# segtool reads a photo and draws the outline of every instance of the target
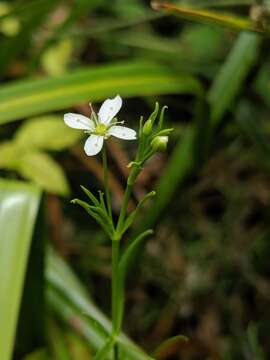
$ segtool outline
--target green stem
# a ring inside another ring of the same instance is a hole
[[[131,172],[128,178],[127,185],[117,225],[115,233],[115,237],[112,242],[112,335],[117,338],[120,334],[121,328],[123,309],[122,307],[124,302],[120,300],[120,297],[124,295],[122,293],[123,291],[122,286],[119,281],[119,258],[121,234],[122,229],[126,216],[129,200],[131,195],[135,180],[141,170],[137,167],[134,167]],[[114,360],[119,360],[119,351],[117,340],[115,344],[114,343],[113,354]],[[104,164],[107,163],[103,160]]]
[[[121,232],[124,222],[126,215],[129,202],[131,194],[133,189],[134,183],[140,171],[140,168],[134,166],[128,178],[127,185],[124,196],[123,202],[120,213],[116,229],[116,234],[120,237]]]
[[[108,171],[107,154],[105,144],[104,145],[102,149],[103,170],[104,174],[104,186],[106,199],[107,207],[110,218],[112,218],[112,214],[111,201],[109,185],[108,176]]]
[[[112,241],[112,335],[116,337],[119,335],[120,331],[120,326],[118,319],[119,318],[118,311],[119,311],[118,304],[118,296],[119,278],[118,274],[119,252],[120,242],[118,241]],[[114,351],[113,349],[114,356],[114,360],[118,360],[118,352],[117,341],[114,345]]]

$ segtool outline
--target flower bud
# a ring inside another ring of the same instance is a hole
[[[145,123],[143,127],[143,134],[146,136],[150,135],[152,131],[152,123],[151,119],[148,119]]]
[[[162,152],[166,151],[167,147],[168,140],[168,136],[157,136],[152,140],[151,144],[152,148],[157,152]]]

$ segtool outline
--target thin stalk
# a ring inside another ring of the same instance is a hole
[[[140,168],[136,167],[134,167],[131,172],[128,178],[127,185],[124,196],[123,202],[120,213],[116,229],[116,232],[118,235],[121,234],[122,226],[123,226],[126,215],[129,202],[131,195],[133,189],[134,183],[140,171]]]
[[[112,241],[112,335],[116,337],[118,337],[118,336],[120,332],[120,323],[118,326],[118,316],[119,318],[118,309],[118,298],[119,278],[118,274],[119,252],[119,248],[120,242],[118,241]],[[114,355],[114,360],[118,360],[118,347],[116,342],[114,345],[113,351]]]
[[[105,144],[104,145],[102,149],[103,170],[104,174],[104,185],[106,200],[107,207],[110,218],[112,218],[112,217],[111,198],[110,193],[108,177],[108,171],[107,154]]]

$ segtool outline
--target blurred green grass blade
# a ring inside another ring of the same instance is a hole
[[[226,110],[230,107],[240,90],[243,83],[251,69],[255,63],[258,56],[259,48],[261,42],[261,38],[258,35],[244,32],[240,34],[224,64],[222,66],[212,85],[208,94],[208,99],[211,106],[211,119],[215,125],[220,121]]]
[[[152,3],[152,7],[157,10],[166,10],[185,19],[211,24],[215,24],[234,29],[241,31],[250,31],[260,33],[270,34],[269,30],[264,29],[247,17],[243,17],[237,16],[230,14],[226,14],[219,12],[214,11],[191,8],[183,6],[178,6],[174,4],[162,2],[154,1]]]
[[[57,314],[60,319],[74,328],[86,339],[93,348],[97,350],[102,347],[107,339],[107,335],[111,333],[111,323],[106,317],[93,303],[89,298],[84,288],[75,275],[66,263],[51,250],[48,256],[46,273],[47,289],[47,296],[49,305]],[[121,336],[121,346],[123,343],[125,348],[124,352],[127,359],[134,360],[147,360],[152,359],[134,344],[123,334]],[[91,319],[89,322],[89,316],[98,321],[107,332],[107,334],[100,330],[100,327],[95,325]]]
[[[177,94],[181,93],[196,94],[200,94],[202,90],[199,82],[192,76],[180,73],[169,68],[155,63],[138,62],[132,62],[108,65],[103,65],[75,71],[72,73],[54,78],[48,78],[40,80],[26,80],[17,82],[4,86],[0,89],[0,124],[6,123],[15,120],[32,115],[36,115],[55,110],[60,110],[85,101],[100,101],[108,97],[115,96],[118,92],[122,97],[168,94]]]
[[[254,89],[256,92],[263,100],[268,107],[270,107],[270,74],[269,63],[269,59],[267,59],[267,60],[260,68],[257,76],[255,80],[253,85]]]
[[[0,230],[1,234],[0,245],[0,272],[1,276],[0,287],[0,338],[1,360],[10,360],[12,355],[14,340],[21,297],[26,267],[35,220],[37,215],[40,198],[40,191],[35,187],[20,182],[0,180]]]

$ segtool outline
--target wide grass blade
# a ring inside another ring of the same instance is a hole
[[[211,106],[211,117],[214,124],[216,125],[222,117],[227,109],[232,105],[233,101],[240,90],[243,83],[251,69],[257,60],[261,39],[258,35],[244,32],[245,33],[240,34],[224,64],[222,66],[211,87],[208,95],[208,99]]]
[[[0,124],[26,117],[56,110],[61,110],[79,103],[89,101],[93,102],[102,100],[105,98],[114,96],[117,93],[124,97],[179,93],[196,94],[201,93],[201,87],[198,81],[193,77],[186,74],[182,74],[167,67],[154,63],[139,61],[109,65],[96,66],[86,69],[77,70],[69,74],[53,78],[48,78],[40,80],[25,80],[4,86],[0,90]]]
[[[49,252],[46,272],[47,286],[47,295],[49,304],[61,320],[78,331],[89,343],[93,348],[97,350],[104,346],[110,334],[112,326],[110,321],[106,317],[94,304],[89,298],[86,291],[68,265],[53,252]],[[152,358],[145,354],[145,353],[123,334],[120,337],[121,346],[124,358],[132,360],[148,360]],[[96,318],[96,322],[92,321]]]
[[[18,182],[10,181],[0,180],[0,231],[1,235],[0,242],[0,272],[1,276],[0,289],[0,344],[1,360],[7,360],[11,359],[19,309],[23,286],[27,262],[35,220],[37,215],[40,198],[40,190],[33,186]]]

